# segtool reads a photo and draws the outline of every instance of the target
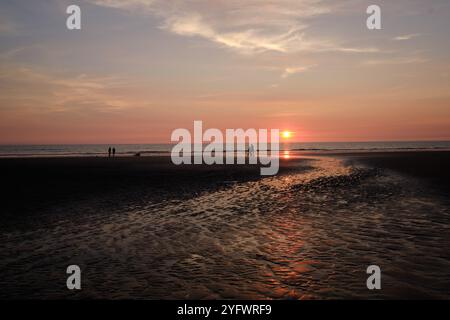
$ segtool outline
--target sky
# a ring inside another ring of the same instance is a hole
[[[168,143],[175,128],[192,128],[194,120],[202,120],[205,128],[275,128],[294,132],[293,141],[318,141],[450,140],[450,2],[446,0],[400,0],[392,1],[370,0],[244,0],[1,0],[0,8],[0,144],[157,143]],[[366,28],[367,7],[373,4],[381,6],[382,30],[370,30]],[[81,7],[81,30],[68,30],[66,9],[71,3]]]

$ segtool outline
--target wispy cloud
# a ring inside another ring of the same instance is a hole
[[[411,34],[398,36],[392,39],[396,41],[401,41],[410,40],[417,37],[421,36],[423,34],[417,33],[413,34]]]
[[[128,9],[130,8],[134,9],[143,8],[150,8],[151,6],[155,1],[153,0],[93,0],[92,2],[100,6],[115,8],[124,8]]]
[[[399,58],[384,59],[374,60],[370,60],[363,62],[365,63],[362,64],[375,66],[376,65],[387,65],[408,64],[414,64],[425,63],[429,61],[429,60],[424,58],[418,57],[401,57]]]
[[[310,69],[314,67],[315,67],[315,65],[311,65],[309,66],[304,66],[290,67],[286,68],[281,76],[282,78],[286,78],[292,75],[305,72]]]
[[[15,48],[11,49],[1,52],[0,53],[0,59],[9,59],[14,57],[18,54],[25,50],[25,47],[18,47],[20,48]]]
[[[380,49],[373,47],[362,47],[358,48],[346,47],[335,48],[336,51],[348,53],[376,53],[380,52]]]
[[[118,78],[112,76],[104,77],[81,74],[71,75],[54,73],[44,70],[31,67],[15,66],[4,65],[0,68],[1,74],[0,79],[0,83],[3,87],[11,89],[7,97],[2,98],[2,104],[18,106],[26,110],[40,110],[43,112],[104,112],[117,111],[122,109],[126,109],[131,106],[129,99],[121,96],[117,93],[117,89],[123,86],[123,82]]]
[[[332,13],[333,8],[328,1],[320,0],[248,0],[244,2],[236,0],[218,0],[214,1],[202,0],[191,1],[186,0],[92,0],[97,5],[110,7],[148,14],[159,17],[163,20],[161,28],[181,36],[202,38],[217,44],[222,47],[246,54],[267,52],[268,51],[284,53],[303,52],[322,52],[333,51],[347,53],[357,53],[378,52],[376,48],[351,48],[341,45],[338,41],[309,36],[309,22],[316,17]]]
[[[290,51],[293,42],[301,39],[303,35],[298,33],[302,30],[303,26],[296,26],[282,33],[266,34],[255,29],[247,29],[240,31],[221,32],[216,30],[213,26],[206,23],[201,16],[197,14],[180,16],[167,18],[165,25],[161,27],[179,35],[201,37],[216,43],[222,46],[237,50],[246,53],[269,51],[286,52]]]

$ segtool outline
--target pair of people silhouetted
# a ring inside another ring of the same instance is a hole
[[[115,156],[116,151],[114,147],[113,148],[109,147],[108,152],[108,157],[111,157],[111,154],[114,158]]]

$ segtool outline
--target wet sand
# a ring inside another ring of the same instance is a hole
[[[0,256],[0,298],[64,298],[213,299],[217,298],[278,299],[373,299],[450,298],[450,208],[445,177],[448,173],[449,152],[369,153],[295,156],[282,160],[280,175],[261,179],[258,168],[247,166],[201,166],[175,167],[164,157],[134,158],[0,159],[6,204],[1,216]],[[65,287],[65,267],[70,264],[79,264],[83,271],[83,290],[70,293]],[[366,266],[378,264],[382,270],[382,291],[369,291],[366,287]]]
[[[358,161],[373,167],[377,167],[394,171],[406,175],[422,179],[428,182],[431,187],[436,187],[446,193],[450,191],[450,160],[450,152],[446,151],[429,151],[425,152],[379,152],[368,154],[350,154],[346,156],[349,161]]]
[[[211,192],[241,182],[261,179],[259,166],[249,165],[178,165],[173,165],[169,156],[154,156],[150,157],[70,157],[48,158],[0,158],[0,173],[2,180],[0,191],[3,196],[2,227],[18,228],[30,221],[34,224],[50,216],[41,216],[56,207],[83,201],[98,201],[111,206],[111,210],[118,205],[129,202],[138,203],[167,201],[173,199],[188,199],[206,192]],[[309,169],[306,159],[290,161],[281,160],[280,175],[292,172],[301,172]]]

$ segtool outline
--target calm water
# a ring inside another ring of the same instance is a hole
[[[313,151],[352,150],[412,150],[416,149],[423,150],[450,149],[450,141],[423,141],[419,142],[331,142],[309,143],[296,143],[282,144],[280,148],[282,150]],[[99,144],[94,145],[0,145],[0,157],[49,156],[104,156],[111,145]],[[139,152],[144,156],[165,154],[171,151],[172,144],[120,144],[115,146],[118,155],[133,155]],[[246,148],[238,148],[244,150]]]

